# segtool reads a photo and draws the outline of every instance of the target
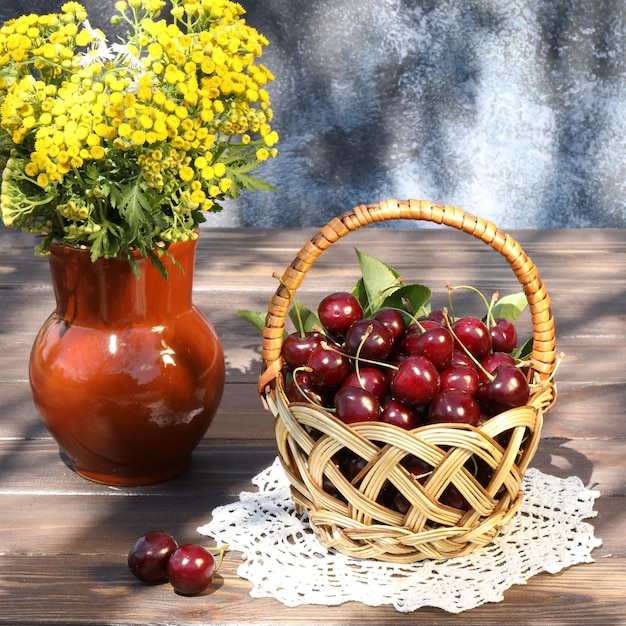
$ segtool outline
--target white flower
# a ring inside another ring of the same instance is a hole
[[[138,57],[134,55],[126,45],[120,44],[112,44],[111,49],[120,59],[123,63],[127,65],[133,70],[139,70],[143,69],[143,65],[141,61]]]
[[[93,40],[89,51],[79,57],[79,63],[81,67],[86,67],[94,63],[98,63],[104,66],[106,62],[113,59],[114,55],[108,47],[106,38],[100,30],[92,28],[88,20],[83,21],[84,28],[89,32]]]

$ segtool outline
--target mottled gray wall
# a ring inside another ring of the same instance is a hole
[[[457,205],[492,219],[503,227],[626,227],[626,1],[618,0],[243,0],[249,22],[271,39],[264,60],[278,78],[271,88],[277,130],[281,133],[280,156],[261,171],[279,188],[275,194],[245,195],[212,223],[254,226],[316,226],[352,205],[392,197],[419,197]],[[63,2],[36,0],[0,0],[0,19],[22,12],[56,10]],[[106,30],[114,0],[85,0],[94,24]]]

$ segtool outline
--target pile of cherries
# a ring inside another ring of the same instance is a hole
[[[317,313],[321,326],[319,330],[292,333],[283,341],[282,356],[288,370],[287,398],[291,402],[309,402],[331,411],[346,424],[365,421],[382,421],[408,429],[435,423],[467,423],[475,426],[498,413],[527,404],[530,394],[530,387],[525,374],[512,353],[517,347],[517,333],[514,323],[504,318],[496,318],[489,324],[477,317],[464,317],[450,321],[444,309],[437,309],[426,316],[408,321],[398,309],[382,308],[369,317],[364,317],[362,306],[354,295],[348,292],[336,292],[325,297],[319,304]]]
[[[154,584],[169,581],[176,592],[182,595],[196,595],[206,590],[211,584],[215,572],[219,569],[225,548],[216,549],[219,554],[217,562],[211,550],[200,545],[189,543],[179,546],[173,536],[166,532],[159,530],[154,530],[146,533],[138,538],[128,554],[127,560],[128,566],[133,575],[144,583]]]
[[[289,402],[307,402],[329,411],[346,424],[368,421],[384,422],[409,430],[429,424],[455,423],[477,426],[499,413],[528,403],[531,391],[519,352],[517,331],[514,322],[504,318],[448,317],[446,309],[437,309],[417,319],[396,308],[384,307],[366,317],[356,296],[349,292],[337,292],[324,297],[317,309],[318,326],[314,330],[293,332],[284,339],[282,351],[286,375],[286,395]],[[347,449],[333,459],[342,474],[355,484],[367,463]],[[380,494],[381,503],[402,513],[408,510],[409,502],[389,481]],[[417,481],[424,482],[433,470],[425,461],[408,454],[401,462]],[[464,511],[470,507],[452,482],[440,497],[442,503]],[[494,472],[479,460],[472,459],[467,467],[485,486]],[[324,489],[338,498],[345,499],[325,477]],[[506,433],[499,443],[506,445]]]

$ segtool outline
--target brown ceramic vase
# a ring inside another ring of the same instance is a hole
[[[51,245],[49,261],[57,308],[40,329],[31,352],[29,374],[35,405],[45,425],[79,474],[96,482],[114,485],[144,485],[168,480],[188,469],[192,453],[212,422],[222,397],[225,370],[222,346],[213,326],[192,302],[192,294],[196,241],[172,244],[170,251],[183,271],[166,255],[161,258],[169,274],[166,281],[148,259],[136,258],[142,274],[137,279],[126,259],[90,260],[90,251],[57,244]]]

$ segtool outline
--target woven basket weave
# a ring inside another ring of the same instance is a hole
[[[279,456],[291,486],[292,498],[298,510],[306,509],[312,527],[323,545],[354,557],[406,563],[428,558],[436,559],[462,556],[491,542],[516,512],[522,500],[521,482],[539,442],[543,414],[557,398],[552,379],[556,361],[554,325],[548,296],[535,267],[517,242],[490,222],[453,207],[422,201],[387,200],[378,204],[362,205],[332,220],[304,245],[282,277],[282,282],[269,304],[262,344],[263,371],[259,379],[259,391],[266,407],[274,414]],[[338,239],[368,224],[399,219],[421,220],[453,227],[479,239],[504,256],[519,281],[528,300],[533,329],[532,365],[528,375],[533,388],[528,405],[501,413],[477,427],[456,424],[428,425],[409,431],[381,422],[363,422],[348,426],[324,410],[305,403],[288,403],[284,393],[281,347],[291,299],[315,260]],[[337,468],[332,458],[348,448],[367,464],[351,482]],[[380,503],[380,491],[391,482],[411,504],[405,515]],[[400,463],[409,454],[424,460],[435,469],[422,485]],[[451,482],[471,505],[467,511],[440,504],[439,498]],[[494,468],[488,485],[482,487],[467,468],[470,457]],[[323,488],[330,482],[344,497],[337,498]],[[509,444],[502,448],[495,439],[505,432]]]

